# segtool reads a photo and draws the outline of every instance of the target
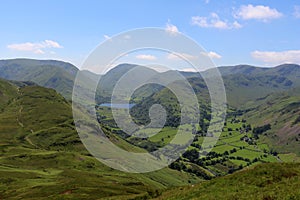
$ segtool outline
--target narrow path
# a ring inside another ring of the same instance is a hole
[[[17,118],[17,122],[21,128],[24,128],[24,124],[22,123],[20,119],[21,119],[21,117],[23,110],[23,106],[19,104],[19,108],[20,107],[18,111]],[[31,145],[37,148],[38,148],[37,145],[34,144],[29,137],[30,135],[28,134],[24,139]],[[18,88],[18,95],[20,95],[21,97],[22,93],[20,92],[20,88]],[[30,129],[32,135],[34,132],[31,128],[31,131]],[[12,100],[15,102],[16,102],[16,99]]]
[[[22,115],[23,106],[20,106],[20,108],[18,112],[17,119],[18,124],[23,128],[24,128],[24,126],[20,119],[21,113]]]
[[[37,148],[38,148],[38,146],[32,142],[29,136],[31,135],[27,135],[25,138],[26,141],[31,145]],[[31,130],[31,134],[34,134],[34,132],[31,128],[30,132]]]

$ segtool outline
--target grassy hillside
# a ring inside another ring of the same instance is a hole
[[[19,87],[7,81],[0,81],[1,94],[5,95],[7,100],[1,102],[3,109],[0,114],[0,151],[1,155],[0,162],[0,199],[94,199],[105,198],[124,199],[133,198],[139,196],[152,196],[162,189],[172,186],[179,185],[183,185],[189,182],[197,182],[201,179],[191,175],[166,168],[156,172],[144,174],[128,174],[114,170],[100,163],[87,152],[81,143],[73,125],[71,107],[69,103],[60,95],[56,91],[38,86],[31,86]],[[126,149],[131,145],[119,138],[120,146]]]
[[[11,83],[4,80],[0,79],[0,110],[3,110],[6,104],[13,99],[16,95],[18,90],[17,86]]]
[[[271,68],[263,68],[245,65],[241,65],[226,67],[220,67],[219,69],[223,77],[223,81],[224,81],[228,105],[236,109],[242,109],[247,102],[256,100],[275,92],[281,92],[295,88],[300,86],[300,66],[293,64],[286,64]],[[201,103],[208,102],[209,100],[208,92],[204,80],[196,73],[190,73],[185,75],[191,85],[196,93]],[[162,87],[155,90],[153,90],[156,96],[161,96],[161,99],[167,99],[168,94]],[[174,71],[170,71],[156,75],[156,77],[165,76],[174,76]],[[209,74],[209,70],[201,73],[205,76]],[[154,99],[149,93],[146,97]],[[135,98],[139,99],[137,93]],[[141,91],[139,94],[143,94]],[[150,91],[148,87],[148,91]]]
[[[176,200],[203,199],[251,199],[255,200],[276,199],[280,200],[285,199],[300,199],[300,193],[299,187],[300,181],[300,164],[274,163],[270,163],[266,164],[262,164],[250,169],[246,169],[237,173],[223,177],[217,178],[213,180],[196,185],[192,185],[173,189],[165,192],[156,199],[172,199]]]
[[[282,153],[287,153],[291,152],[299,155],[300,149],[299,150],[300,130],[300,89],[296,88],[284,92],[274,93],[259,99],[254,102],[248,102],[245,108],[244,113],[245,111],[244,117],[248,119],[253,125],[257,126],[261,126],[267,124],[271,124],[271,129],[265,133],[260,136],[260,140],[265,142],[277,150]]]
[[[275,67],[271,67],[267,68],[257,67],[246,65],[241,65],[222,67],[218,68],[223,77],[229,105],[234,107],[239,108],[249,101],[253,101],[257,99],[265,96],[271,93],[276,92],[284,91],[296,87],[300,87],[300,66],[295,64],[284,64]],[[209,74],[209,70],[202,73],[205,75]]]
[[[299,142],[300,120],[299,116],[300,112],[299,108],[300,96],[299,89],[293,87],[299,85],[293,77],[298,76],[300,67],[297,65],[285,65],[274,68],[270,68],[262,69],[249,66],[238,66],[233,70],[238,74],[225,76],[224,78],[229,105],[233,108],[227,112],[228,116],[221,135],[216,144],[214,144],[214,136],[206,133],[206,129],[209,125],[210,117],[208,91],[202,79],[192,77],[188,79],[191,84],[198,95],[199,105],[200,103],[201,116],[199,125],[200,129],[195,133],[196,137],[194,141],[186,154],[170,167],[179,170],[187,171],[207,178],[203,171],[207,170],[211,172],[216,176],[228,174],[246,167],[266,162],[299,161]],[[179,107],[176,97],[166,88],[165,88],[146,98],[131,109],[131,113],[138,123],[143,124],[149,123],[149,109],[153,104],[158,103],[164,106],[168,113],[166,124],[168,127],[164,129],[154,138],[149,138],[150,145],[157,147],[164,145],[171,140],[176,131],[171,131],[171,126],[174,129],[179,121]],[[198,157],[197,152],[205,151],[211,147],[213,148],[207,157]],[[205,145],[201,144],[207,135],[212,142]],[[287,88],[294,88],[288,91]],[[286,84],[292,82],[292,85]]]
[[[126,88],[123,88],[123,93],[130,88],[131,84],[135,83],[136,81],[141,79],[143,77],[154,76],[158,74],[158,72],[149,68],[143,66],[131,64],[120,64],[107,72],[106,74],[101,77],[97,90],[97,101],[100,105],[100,103],[110,102],[113,90],[116,86],[119,80],[125,75],[127,76],[127,82],[122,84],[126,84]],[[156,87],[144,87],[139,91],[144,95],[149,96]],[[125,100],[123,99],[117,98],[120,100]],[[135,82],[131,81],[135,80]]]
[[[9,68],[13,68],[9,70],[14,70],[16,73],[17,71],[19,72],[15,75],[18,75],[24,73],[24,72],[22,69],[22,68],[26,71],[27,68],[28,70],[28,67],[45,66],[56,66],[61,68],[62,69],[63,69],[69,73],[75,75],[78,70],[75,66],[69,63],[61,61],[53,60],[41,60],[29,59],[25,59],[19,58],[21,59],[16,59],[0,60],[0,68],[6,69]],[[10,72],[9,72],[4,76],[10,77],[15,76]],[[31,73],[29,72],[31,71],[27,71],[27,74]],[[22,71],[18,71],[21,69]]]
[[[78,71],[78,69],[72,64],[60,61],[52,60],[44,60],[22,59],[14,59],[10,60],[0,60],[0,77],[8,80],[23,81],[30,81],[35,83],[41,86],[54,89],[68,99],[71,99],[73,88],[74,80]],[[89,83],[95,80],[95,74],[88,72],[84,72],[85,76],[85,80],[81,82],[81,86],[82,86],[84,90],[89,89]]]
[[[183,128],[185,132],[194,133],[195,139],[185,154],[168,168],[155,172],[144,174],[128,174],[114,170],[105,166],[96,160],[85,150],[74,128],[70,103],[57,92],[70,96],[76,69],[69,64],[53,61],[17,60],[0,62],[0,73],[3,77],[16,80],[31,81],[56,90],[41,87],[31,82],[21,82],[0,80],[0,178],[0,199],[15,198],[32,199],[32,197],[50,199],[89,199],[106,198],[119,199],[156,197],[162,189],[201,181],[239,171],[232,176],[215,179],[197,186],[182,188],[182,192],[177,189],[164,193],[161,198],[186,199],[199,197],[216,198],[212,195],[217,187],[228,189],[228,196],[223,196],[223,189],[216,193],[216,197],[231,199],[236,197],[263,198],[268,199],[286,197],[281,192],[285,190],[293,189],[290,198],[298,198],[294,183],[298,183],[299,166],[281,164],[257,165],[262,163],[299,161],[300,101],[299,89],[300,65],[284,65],[273,68],[258,68],[250,66],[237,66],[220,69],[223,74],[230,110],[219,141],[214,145],[214,132],[206,134],[210,119],[209,94],[202,77],[195,77],[193,73],[182,73],[187,77],[198,97],[201,113],[199,125],[191,127],[188,120]],[[156,135],[146,139],[130,137],[117,127],[113,119],[109,108],[98,107],[99,118],[105,132],[115,144],[126,150],[136,152],[152,151],[169,143],[176,133],[180,116],[178,103],[172,91],[156,84],[149,85],[139,89],[132,97],[137,104],[130,112],[139,124],[149,124],[148,110],[154,102],[164,105],[167,111],[167,126]],[[98,90],[100,102],[109,100],[108,96],[117,80],[135,66],[129,65],[120,65],[103,76],[101,84],[105,86],[103,91]],[[143,69],[144,73],[152,73],[154,78],[174,77],[174,70],[160,74],[149,69]],[[87,78],[82,86],[88,90],[89,81],[94,81],[99,77],[86,71]],[[198,154],[212,147],[212,151],[205,157]],[[183,87],[177,80],[174,84],[177,88]],[[206,136],[208,144],[201,144]],[[254,181],[254,174],[262,178]],[[193,104],[188,112],[192,115]],[[208,189],[207,196],[202,187]],[[239,181],[242,186],[234,187]],[[266,172],[267,167],[273,168]],[[184,98],[189,100],[189,95]],[[296,175],[285,175],[291,173]],[[247,170],[254,167],[254,170]]]
[[[273,92],[281,91],[300,86],[300,66],[293,64],[286,64],[271,68],[263,68],[246,65],[241,65],[224,67],[220,67],[219,69],[224,79],[227,94],[228,102],[230,106],[238,107],[250,100],[254,100],[267,95]],[[75,76],[78,71],[76,67],[68,63],[52,60],[12,59],[14,60],[0,60],[0,77],[6,79],[21,81],[32,81],[42,86],[52,88],[62,94],[69,99],[71,98],[72,89]],[[97,93],[97,103],[103,103],[110,101],[112,90],[120,77],[138,65],[130,64],[122,64],[112,69],[102,76],[100,82]],[[163,73],[159,73],[151,69],[140,66],[139,75],[131,75],[134,77],[152,74],[154,80],[166,80],[174,78],[177,73],[174,71],[168,71]],[[153,84],[142,87],[133,94],[134,101],[138,101],[153,94],[162,89],[159,85]],[[203,83],[203,80],[198,73],[186,72],[180,72],[182,76],[186,77],[190,80],[193,87]],[[81,84],[84,90],[90,88],[89,83],[97,80],[100,77],[90,72],[84,72],[86,78]],[[201,74],[209,74],[209,70]]]

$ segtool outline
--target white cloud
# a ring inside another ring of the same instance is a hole
[[[242,27],[243,26],[236,21],[235,21],[232,23],[229,22],[225,20],[221,20],[219,16],[215,13],[211,13],[209,17],[195,16],[193,16],[191,20],[191,24],[194,25],[204,28],[208,28],[227,29],[237,29]]]
[[[147,54],[141,54],[136,56],[137,59],[148,60],[152,61],[157,59],[155,56]]]
[[[62,48],[62,46],[58,43],[54,41],[50,40],[46,40],[40,44],[45,48]]]
[[[271,51],[257,51],[251,52],[251,55],[254,59],[265,62],[266,63],[274,64],[291,63],[300,63],[300,50],[291,50],[287,51],[283,51],[279,52]]]
[[[206,53],[203,52],[202,54],[206,56],[208,56],[212,59],[221,59],[222,57],[222,56],[215,52],[211,51]]]
[[[207,5],[210,1],[211,0],[204,0],[204,1]]]
[[[111,37],[107,35],[103,35],[103,36],[106,40],[110,40],[111,38]]]
[[[184,69],[180,69],[180,71],[189,72],[198,72],[197,69],[193,68],[182,68]]]
[[[175,54],[171,53],[167,55],[167,59],[172,60],[182,60],[182,58],[184,58],[190,60],[197,59],[198,57],[198,56],[185,53],[177,53]],[[202,52],[201,54],[205,56],[208,56],[213,59],[218,59],[222,58],[222,56],[215,52],[211,51],[209,52]]]
[[[300,18],[300,6],[294,6],[294,12],[293,13],[294,17],[299,18]]]
[[[248,5],[242,5],[237,11],[234,15],[236,18],[245,19],[243,20],[255,19],[260,20],[265,22],[270,20],[273,19],[279,18],[283,16],[283,14],[276,10],[276,9],[261,5],[254,6],[250,4]]]
[[[24,43],[14,44],[7,45],[7,49],[8,48],[12,50],[21,51],[26,51],[31,52],[37,54],[42,54],[46,53],[41,49],[54,48],[63,48],[59,43],[51,40],[45,40],[45,41],[33,43],[29,42]]]
[[[182,60],[184,58],[189,60],[194,59],[195,59],[198,57],[196,56],[185,53],[180,53],[172,54],[174,53],[170,53],[167,55],[167,59],[170,60]]]
[[[232,27],[237,29],[242,28],[242,25],[240,24],[236,21],[234,21],[232,25]]]
[[[179,33],[179,31],[177,27],[177,26],[174,25],[170,23],[169,19],[167,23],[166,22],[166,27],[165,28],[166,32],[170,33],[171,35],[175,35]]]
[[[45,54],[45,52],[43,50],[39,49],[38,49],[33,52],[36,54]]]

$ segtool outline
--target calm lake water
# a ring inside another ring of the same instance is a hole
[[[113,108],[126,109],[130,109],[136,104],[115,104],[107,103],[103,103],[99,105],[101,106]]]

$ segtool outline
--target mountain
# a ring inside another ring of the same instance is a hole
[[[222,75],[223,76],[238,74],[241,75],[256,75],[267,74],[280,75],[285,76],[290,75],[294,72],[300,73],[299,72],[300,66],[296,64],[284,64],[273,67],[259,67],[248,65],[242,65],[228,66],[224,66],[218,67],[218,69]],[[210,71],[209,69],[206,71]]]
[[[299,199],[300,195],[299,188],[298,190],[300,171],[300,163],[293,164],[279,163],[260,164],[251,169],[246,169],[236,173],[235,174],[222,177],[196,185],[191,185],[172,189],[162,193],[157,199],[172,200],[207,199],[255,199],[272,199],[276,200],[287,199]]]
[[[255,126],[262,126],[266,124],[271,124],[271,129],[261,136],[261,140],[266,142],[278,151],[284,153],[291,152],[296,154],[300,157],[300,150],[299,145],[300,135],[300,87],[281,92],[276,92],[248,103],[243,115],[247,120]]]
[[[10,60],[0,60],[0,77],[6,79],[10,80],[23,81],[30,81],[34,82],[39,85],[46,87],[55,89],[69,99],[71,98],[72,91],[74,78],[78,70],[76,67],[69,63],[59,61],[51,60],[43,60],[21,59],[14,59]]]
[[[20,81],[30,81],[35,83],[41,86],[54,89],[64,96],[66,99],[71,99],[73,88],[74,82],[78,69],[72,64],[60,61],[52,60],[44,60],[22,59],[13,59],[9,60],[0,60],[0,78],[11,80]],[[83,89],[87,90],[90,88],[89,84],[94,81],[98,75],[84,71],[85,79],[80,83]]]
[[[149,73],[152,75],[157,74],[157,72],[156,71],[149,68],[138,65],[128,64],[120,64],[115,67],[107,72],[106,74],[102,76],[99,85],[100,83],[100,88],[105,92],[111,92],[117,83],[118,80],[124,75],[131,70],[135,69],[133,68],[138,68],[138,73],[142,73],[141,74],[140,76],[144,76],[142,75]],[[132,76],[136,75],[138,74],[134,74]]]
[[[259,73],[261,73],[265,71],[268,71],[268,68],[258,67],[253,66],[249,65],[236,65],[234,66],[224,66],[218,67],[219,70],[223,77],[224,76],[238,74],[249,75],[253,75]],[[207,71],[209,71],[208,69]]]
[[[158,74],[156,71],[146,67],[138,65],[130,64],[120,64],[115,67],[102,76],[99,82],[97,90],[97,97],[98,95],[97,101],[98,103],[102,103],[109,102],[112,95],[113,90],[121,77],[124,75],[126,75],[125,83],[122,84],[121,87],[123,86],[122,90],[124,90],[123,93],[127,93],[128,88],[130,88],[133,83],[138,83],[139,82],[148,79],[145,77],[149,77],[154,76]],[[156,90],[151,87],[147,87],[147,89],[144,87],[143,93],[148,94],[148,93],[152,94],[151,90]],[[132,80],[135,80],[135,82],[132,82]]]
[[[256,99],[267,95],[274,92],[278,92],[287,90],[296,87],[300,87],[300,66],[292,64],[286,64],[271,68],[262,68],[247,66],[242,65],[224,68],[225,67],[220,68],[223,78],[227,95],[229,105],[233,106],[238,108],[242,106],[248,101],[252,101]]]
[[[273,93],[286,91],[296,87],[300,87],[300,66],[293,64],[286,64],[271,68],[263,68],[246,65],[241,65],[226,67],[219,67],[224,82],[228,104],[230,108],[239,109],[247,109],[248,104],[251,102],[255,102],[259,99]],[[142,99],[142,101],[137,101],[138,105],[132,109],[132,113],[135,117],[140,116],[144,121],[149,122],[148,112],[147,112],[152,104],[160,102],[168,108],[173,108],[173,115],[178,115],[174,106],[175,102],[170,99],[175,99],[174,94],[170,94],[166,88],[160,87],[155,88],[151,89],[147,88],[148,94],[145,95],[140,91],[136,93],[135,99]],[[193,88],[198,97],[199,103],[207,109],[209,102],[209,92],[202,76],[208,76],[209,80],[215,77],[209,77],[209,70],[203,72],[201,77],[198,73],[190,73],[185,77]],[[158,74],[153,77],[153,80],[159,79],[163,79],[163,78],[172,80],[176,73],[175,71],[169,71]],[[140,94],[142,97],[138,98]]]
[[[210,147],[202,144],[210,119],[209,94],[204,80],[195,73],[180,73],[187,79],[197,95],[200,104],[201,116],[199,126],[193,127],[186,125],[183,130],[192,132],[197,135],[191,146],[177,161],[168,168],[145,174],[128,174],[114,170],[100,163],[86,151],[75,129],[72,117],[71,103],[64,97],[70,98],[74,79],[78,70],[69,64],[58,61],[42,61],[18,59],[0,62],[0,75],[10,80],[0,79],[0,178],[0,199],[18,198],[32,199],[33,195],[37,199],[97,199],[101,198],[122,199],[144,199],[156,197],[165,189],[190,183],[194,185],[173,189],[165,192],[158,198],[165,199],[188,199],[201,197],[211,199],[217,197],[231,199],[236,197],[243,198],[277,199],[290,198],[298,199],[299,195],[298,188],[299,164],[268,163],[285,161],[290,162],[299,160],[300,91],[299,80],[300,66],[291,64],[282,65],[272,68],[260,68],[243,65],[221,68],[228,98],[229,109],[220,140],[214,146],[210,154],[204,158],[197,153]],[[133,137],[123,136],[121,131],[112,125],[111,110],[102,108],[97,111],[106,112],[101,118],[105,123],[105,134],[118,146],[128,151],[141,152],[163,146],[174,137],[179,114],[179,105],[172,91],[157,84],[148,84],[138,89],[133,96],[136,104],[132,109],[131,114],[139,124],[145,124],[149,122],[148,109],[154,102],[165,106],[168,113],[167,124],[170,125],[156,135],[147,139],[137,140]],[[124,64],[114,68],[101,77],[98,96],[101,101],[107,101],[119,78],[128,73],[130,80],[142,81],[144,76],[156,83],[165,79],[174,80],[173,87],[184,91],[184,86],[176,76],[177,72],[171,71],[160,73],[142,66]],[[86,79],[81,82],[83,89],[89,89],[89,84],[98,79],[98,75],[84,71]],[[217,177],[240,170],[232,175]],[[214,139],[214,132],[208,138]],[[214,179],[209,182],[202,179]],[[190,100],[189,95],[184,98]],[[199,186],[195,184],[203,181]],[[288,197],[286,191],[290,192]]]
[[[273,92],[286,90],[295,87],[300,86],[300,66],[293,64],[286,64],[271,68],[263,68],[246,65],[242,65],[223,67],[218,67],[223,77],[226,89],[228,100],[230,106],[238,107],[245,104],[248,100],[254,100]],[[78,71],[76,67],[69,63],[52,60],[13,59],[11,60],[0,60],[0,77],[6,79],[20,81],[31,81],[42,86],[54,89],[68,99],[71,98],[75,76]],[[139,70],[138,74],[131,74],[133,80],[136,77],[153,76],[152,81],[171,79],[179,73],[171,70],[170,71],[159,73],[149,68],[137,65],[129,64],[120,64],[103,75],[100,80],[97,92],[97,103],[104,103],[110,101],[110,97],[117,82],[124,74],[135,68]],[[133,101],[138,101],[148,97],[164,88],[160,85],[154,84],[149,84],[142,87],[135,92],[133,96]],[[90,86],[89,84],[99,80],[100,76],[84,70],[83,73],[86,77],[80,84],[84,90],[89,90]],[[195,85],[204,83],[201,77],[198,73],[188,72],[178,72],[184,77],[193,81],[194,86]],[[209,70],[201,73],[203,75],[209,74]]]
[[[195,132],[197,138],[192,144],[191,150],[186,155],[179,159],[177,163],[173,165],[174,169],[183,170],[188,169],[196,174],[201,174],[201,172],[189,167],[194,165],[208,169],[216,175],[224,175],[236,170],[262,162],[270,162],[293,161],[298,160],[300,151],[299,147],[300,115],[299,105],[300,99],[300,86],[297,78],[300,74],[300,66],[288,64],[272,68],[261,69],[249,66],[242,66],[232,67],[232,70],[226,69],[237,74],[223,75],[229,108],[221,135],[216,144],[203,146],[202,142],[205,136],[214,137],[214,133],[207,134],[207,128],[211,119],[210,112],[209,92],[203,79],[198,77],[191,77],[187,79],[193,88],[197,95],[200,107],[200,114],[199,130]],[[154,94],[137,103],[130,111],[132,116],[137,123],[144,125],[150,123],[149,112],[149,108],[154,104],[158,104],[163,105],[167,112],[166,125],[173,128],[177,127],[180,120],[180,107],[174,94],[165,87]],[[210,146],[213,148],[208,157],[202,159],[197,156],[193,157],[193,151],[203,151]],[[168,137],[159,136],[157,141],[163,143]],[[179,89],[181,86],[180,82],[177,82]]]
[[[36,85],[9,81],[4,80],[0,80],[0,137],[0,151],[1,155],[0,164],[0,199],[13,199],[17,198],[28,199],[63,199],[67,198],[72,199],[93,199],[106,198],[115,196],[115,199],[142,198],[151,197],[166,187],[182,185],[192,182],[197,182],[201,180],[186,173],[166,168],[155,172],[144,174],[130,174],[114,170],[99,162],[86,151],[75,129],[72,117],[72,112],[70,103],[61,95],[54,90]],[[118,145],[125,149],[130,150],[137,149],[119,137],[111,135],[109,137]]]
[[[23,72],[30,69],[27,67],[47,66],[55,66],[60,68],[63,69],[69,73],[74,75],[77,73],[78,69],[73,65],[69,63],[61,61],[53,60],[44,60],[26,59],[11,59],[7,60],[0,60],[0,67],[1,69],[4,68],[8,70],[8,68],[10,68],[9,71],[10,70],[5,76],[9,77],[13,77],[15,75],[10,73],[12,72],[16,72],[15,76],[19,76],[18,77],[23,73],[26,73],[26,72]],[[31,71],[27,71],[28,74]]]
[[[283,91],[296,87],[300,87],[300,66],[295,64],[285,64],[274,67],[265,68],[246,65],[242,65],[222,67],[218,68],[223,78],[227,95],[228,103],[231,106],[235,108],[239,108],[245,104],[245,103],[267,95],[271,93]],[[150,69],[139,66],[147,74],[148,72],[153,75],[150,79],[154,82],[158,82],[168,80],[172,80],[180,74],[184,78],[191,82],[192,87],[195,88],[205,83],[202,77],[205,76],[209,78],[211,70],[208,70],[200,73],[188,72],[177,72],[172,70],[161,73],[155,72]],[[98,95],[109,97],[118,79],[124,74],[135,67],[135,65],[123,64],[114,68],[102,77],[100,82],[101,88]],[[138,89],[132,97],[134,102],[150,97],[151,95],[160,91],[165,87],[153,84],[149,84]],[[107,97],[103,102],[110,100]],[[200,96],[200,91],[195,92]]]

